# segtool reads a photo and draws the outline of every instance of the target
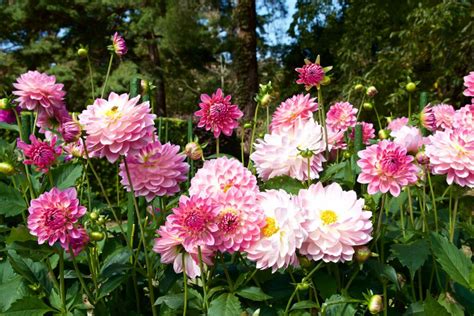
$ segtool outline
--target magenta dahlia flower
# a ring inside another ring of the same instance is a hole
[[[18,97],[15,101],[18,102],[20,107],[24,109],[31,110],[45,111],[52,115],[55,108],[64,106],[64,98],[66,93],[63,90],[63,84],[56,84],[56,76],[48,76],[47,74],[36,71],[29,71],[21,75],[13,85],[17,90],[11,92]]]
[[[114,52],[119,56],[123,56],[124,55],[128,52],[128,47],[127,49],[126,43],[123,37],[117,32],[115,32],[112,38],[112,40],[113,44],[112,44]]]
[[[304,122],[299,119],[295,126],[295,128],[287,132],[282,132],[266,134],[263,140],[259,138],[255,145],[255,150],[250,157],[253,161],[260,177],[265,181],[271,178],[283,175],[287,175],[302,181],[309,179],[314,179],[319,177],[319,172],[323,170],[322,163],[326,160],[321,153],[325,150],[326,146],[323,137],[323,132],[321,126],[312,119]],[[310,162],[310,175],[308,175],[308,159],[302,156],[301,153],[307,150],[313,152]]]
[[[257,179],[248,169],[243,166],[241,162],[235,159],[231,159],[226,157],[221,157],[219,158],[205,161],[202,168],[200,168],[191,180],[191,185],[189,189],[189,195],[197,195],[212,196],[216,194],[225,193],[231,188],[236,188],[237,190],[258,193],[259,189],[257,185]]]
[[[472,104],[468,104],[456,111],[454,117],[454,124],[453,122],[454,129],[464,128],[468,129],[470,128],[474,128],[474,103]]]
[[[389,191],[394,196],[399,196],[402,187],[413,184],[417,181],[418,168],[413,162],[415,157],[407,155],[407,151],[403,146],[387,140],[383,140],[376,144],[370,146],[363,150],[358,152],[358,156],[361,158],[357,163],[361,170],[357,180],[359,183],[368,184],[368,193],[373,194],[379,192],[385,193]]]
[[[266,225],[261,229],[262,237],[252,247],[247,250],[247,258],[256,262],[257,269],[263,269],[272,268],[272,273],[281,268],[287,268],[289,265],[294,266],[299,266],[296,250],[300,248],[307,235],[306,231],[301,227],[305,220],[305,216],[295,204],[292,199],[292,196],[283,190],[270,190],[259,194],[257,201],[259,206],[264,212]]]
[[[463,93],[466,96],[470,97],[474,97],[474,71],[471,71],[468,75],[464,77],[464,85],[466,88]]]
[[[0,122],[11,124],[16,122],[16,118],[15,113],[14,114],[15,109],[5,109],[7,110],[0,109]]]
[[[150,201],[157,196],[170,196],[180,191],[179,184],[186,180],[189,166],[185,161],[186,155],[179,153],[180,147],[169,143],[161,144],[158,140],[142,148],[138,153],[132,155],[128,155],[126,159],[128,166],[132,183],[136,196],[145,196],[146,200]],[[120,163],[120,168],[121,184],[130,192],[131,188],[124,163]]]
[[[360,122],[356,124],[358,125],[362,125],[362,140],[363,144],[368,145],[370,144],[370,140],[374,139],[375,137],[375,130],[372,123],[362,122]],[[350,136],[351,139],[354,140],[355,134],[355,129],[352,129]]]
[[[72,250],[72,256],[76,256],[86,247],[89,242],[89,237],[87,232],[82,226],[78,225],[78,227],[75,227],[67,232],[67,237],[66,242],[60,244],[64,249],[70,253],[70,250]]]
[[[455,183],[462,186],[474,187],[474,129],[472,126],[469,128],[461,128],[453,130],[448,129],[444,131],[438,131],[429,137],[429,144],[426,144],[425,151],[430,160],[430,167],[433,174],[446,174],[448,184]]]
[[[354,247],[367,244],[372,238],[371,233],[373,229],[371,219],[372,213],[368,211],[363,211],[364,199],[358,199],[355,191],[344,191],[339,184],[335,183],[325,187],[319,182],[316,184],[311,185],[308,189],[300,190],[298,195],[295,199],[296,204],[304,213],[306,217],[306,221],[302,224],[304,229],[309,234],[299,250],[300,254],[304,255],[314,260],[322,260],[325,262],[343,262],[352,260],[354,253]]]
[[[170,226],[177,234],[182,241],[184,248],[189,251],[199,246],[214,246],[215,242],[214,236],[218,229],[216,218],[219,213],[219,209],[217,205],[212,199],[205,197],[193,196],[189,197],[182,195],[179,200],[179,203],[177,207],[173,209],[173,213],[166,218]]]
[[[292,97],[288,99],[281,103],[274,113],[270,127],[270,132],[277,132],[281,130],[287,130],[294,127],[299,117],[304,121],[309,120],[312,116],[314,111],[318,110],[318,104],[315,102],[315,98],[310,98],[310,94],[302,95],[304,94],[300,94]]]
[[[403,126],[402,128],[396,131],[392,131],[390,135],[394,138],[394,142],[403,146],[409,153],[416,154],[420,150],[424,143],[424,140],[421,132],[419,128],[411,126]]]
[[[61,153],[61,147],[56,147],[57,136],[52,136],[51,141],[44,141],[37,139],[34,135],[30,135],[29,139],[30,139],[31,144],[28,144],[18,139],[17,143],[17,147],[22,151],[27,159],[24,160],[24,164],[33,165],[37,167],[37,169],[43,172],[47,172],[50,166],[52,166]]]
[[[453,127],[453,119],[455,112],[455,111],[452,105],[446,104],[440,104],[433,106],[431,109],[434,116],[435,121],[436,129],[440,130],[449,129]]]
[[[72,188],[61,190],[54,188],[49,191],[42,194],[37,198],[32,200],[29,209],[29,215],[27,220],[28,224],[28,228],[31,234],[38,237],[38,243],[42,244],[47,241],[50,246],[59,241],[64,248],[68,249],[70,238],[78,238],[83,235],[76,230],[75,226],[79,218],[83,216],[86,212],[86,208],[80,205],[77,196],[76,188]]]
[[[111,91],[108,100],[96,99],[93,105],[89,105],[79,116],[79,121],[87,134],[86,145],[91,156],[106,157],[108,161],[113,163],[122,155],[134,154],[152,141],[154,130],[155,132],[154,121],[156,115],[151,113],[149,101],[138,104],[140,96],[130,99],[128,94],[119,95]]]
[[[398,130],[402,128],[404,126],[408,125],[408,118],[404,117],[402,117],[394,119],[388,124],[387,129],[393,132]]]
[[[358,110],[352,106],[349,102],[337,102],[330,107],[327,113],[327,117],[326,122],[327,126],[335,130],[341,130],[346,131],[350,127],[354,127],[357,121],[356,116]]]
[[[306,90],[309,90],[312,86],[319,87],[324,78],[325,74],[324,70],[322,66],[318,64],[309,62],[308,60],[305,60],[305,65],[299,68],[294,69],[298,74],[299,78],[297,79],[296,83],[305,85]]]
[[[231,136],[234,129],[239,125],[237,120],[241,118],[243,114],[239,109],[237,105],[231,103],[231,95],[225,96],[220,88],[210,96],[206,94],[201,94],[201,102],[199,106],[201,109],[195,112],[195,116],[200,117],[198,127],[204,127],[207,131],[211,130],[216,138],[220,137],[221,132],[227,136]]]

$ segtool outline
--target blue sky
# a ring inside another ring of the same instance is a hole
[[[266,33],[265,36],[266,39],[270,45],[281,44],[290,44],[291,40],[287,33],[289,27],[292,21],[295,10],[296,0],[286,0],[285,3],[287,11],[287,15],[283,18],[277,18],[271,23],[265,26]],[[258,10],[262,10],[261,8]]]

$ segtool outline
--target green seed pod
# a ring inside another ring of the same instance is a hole
[[[6,162],[0,162],[0,173],[2,173],[6,175],[11,175],[15,173],[15,169],[10,163]]]
[[[99,241],[103,240],[105,236],[104,233],[96,231],[94,231],[90,233],[90,239],[94,241]]]
[[[81,57],[87,57],[88,53],[88,50],[85,48],[79,48],[77,51],[78,56]]]
[[[405,87],[408,92],[411,93],[415,92],[416,88],[416,84],[414,82],[410,82],[405,86],[407,87]]]
[[[364,86],[361,84],[357,84],[354,86],[354,90],[359,92],[364,90]]]
[[[363,108],[368,111],[371,111],[373,108],[373,104],[369,102],[364,102],[363,104]]]
[[[96,220],[99,218],[99,214],[95,211],[91,213],[90,212],[89,218],[90,216],[90,219],[95,221]]]

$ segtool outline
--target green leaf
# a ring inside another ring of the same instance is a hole
[[[4,122],[0,122],[0,129],[2,129],[14,131],[19,132],[19,129],[17,125],[9,124]]]
[[[228,293],[224,293],[210,303],[208,314],[211,315],[230,316],[241,315],[242,310],[239,299],[235,295]]]
[[[445,308],[430,296],[428,296],[423,303],[424,311],[427,315],[446,316],[450,315]]]
[[[473,267],[472,262],[456,247],[445,238],[438,234],[432,232],[431,236],[432,248],[434,256],[443,269],[449,276],[453,280],[466,288],[470,288],[470,274]]]
[[[107,278],[113,275],[121,273],[129,268],[128,260],[130,256],[130,251],[126,248],[119,248],[108,256],[105,260],[100,270],[101,277]]]
[[[182,308],[184,305],[184,294],[182,293],[179,293],[175,294],[171,294],[163,296],[160,297],[156,300],[154,305],[160,305],[164,303],[165,304],[169,307],[176,310],[177,309]]]
[[[8,255],[9,260],[12,267],[17,273],[21,275],[32,284],[39,284],[43,287],[46,292],[50,292],[53,286],[51,281],[48,275],[48,270],[44,263],[39,262],[35,262],[30,259],[19,256],[15,251],[9,250]]]
[[[322,314],[328,316],[351,316],[355,315],[356,311],[355,307],[350,303],[346,301],[350,300],[338,294],[334,294],[322,304]]]
[[[66,164],[60,166],[56,168],[51,171],[53,179],[53,182],[57,188],[62,189],[73,187],[75,184],[77,179],[81,176],[82,172],[82,164]]]
[[[399,287],[398,280],[395,269],[391,266],[387,264],[383,264],[378,261],[374,260],[368,260],[367,263],[368,267],[373,270],[377,277],[381,279],[383,278],[387,279],[395,284]]]
[[[463,316],[465,315],[463,307],[449,294],[441,293],[438,299],[438,303],[446,309],[450,315],[455,316]]]
[[[474,288],[474,265],[471,269],[469,283],[471,288]]]
[[[278,176],[280,177],[275,177],[270,179],[262,185],[262,189],[267,190],[274,189],[279,190],[277,189],[282,189],[289,193],[294,194],[298,194],[299,190],[304,188],[304,185],[299,181],[288,176]]]
[[[27,209],[27,205],[23,199],[22,194],[18,190],[11,187],[3,183],[0,183],[0,214],[4,215],[8,217],[13,216],[20,214]]]
[[[30,240],[34,240],[34,237],[31,235],[26,227],[21,225],[17,227],[13,227],[10,232],[10,234],[5,240],[7,244],[10,244],[14,242],[22,242]]]
[[[100,299],[106,296],[117,288],[125,281],[128,279],[128,275],[117,275],[109,278],[101,285],[99,298],[97,299]]]
[[[27,294],[28,290],[22,281],[21,276],[17,275],[13,270],[10,263],[8,261],[0,262],[0,313],[10,308],[11,304],[17,300],[21,298]]]
[[[13,303],[11,307],[4,313],[1,314],[4,316],[41,316],[54,310],[43,302],[43,301],[36,297],[25,297]]]
[[[420,302],[416,302],[411,304],[403,315],[406,316],[427,316],[429,315],[425,314],[424,307],[422,303]]]
[[[273,298],[272,297],[266,294],[258,287],[248,287],[237,291],[236,294],[244,298],[254,301],[263,301],[269,299]]]
[[[394,255],[400,262],[404,266],[408,268],[410,272],[411,278],[413,280],[415,273],[425,262],[429,255],[429,246],[427,240],[418,240],[408,244],[393,244],[391,250]]]
[[[318,308],[319,306],[315,302],[307,300],[303,301],[301,301],[294,304],[293,305],[290,310],[290,311],[295,310],[305,309]]]

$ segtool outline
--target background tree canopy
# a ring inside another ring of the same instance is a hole
[[[77,50],[81,45],[88,47],[93,68],[95,85],[100,88],[108,63],[107,46],[110,42],[110,36],[116,31],[124,35],[130,51],[122,60],[115,59],[108,89],[120,92],[128,91],[130,78],[135,75],[151,80],[155,86],[152,99],[156,112],[166,116],[187,115],[196,109],[200,93],[211,93],[222,84],[226,93],[231,93],[248,116],[252,114],[257,83],[272,80],[278,94],[277,103],[297,92],[295,68],[302,65],[304,57],[314,60],[319,53],[323,65],[334,65],[332,82],[325,90],[326,101],[347,98],[355,83],[376,86],[379,92],[375,100],[383,114],[399,114],[400,103],[406,102],[407,96],[402,88],[408,77],[419,82],[420,89],[430,92],[429,100],[459,103],[467,102],[462,95],[462,77],[471,69],[474,59],[474,9],[471,1],[386,1],[382,0],[370,1],[297,0],[288,2],[280,0],[212,0],[104,1],[0,0],[0,85],[7,94],[11,89],[10,83],[20,74],[29,69],[36,69],[53,74],[66,86],[69,110],[79,111],[91,102],[88,61],[77,56]],[[289,44],[269,41],[265,26],[285,16],[293,3],[295,7],[287,35]]]

